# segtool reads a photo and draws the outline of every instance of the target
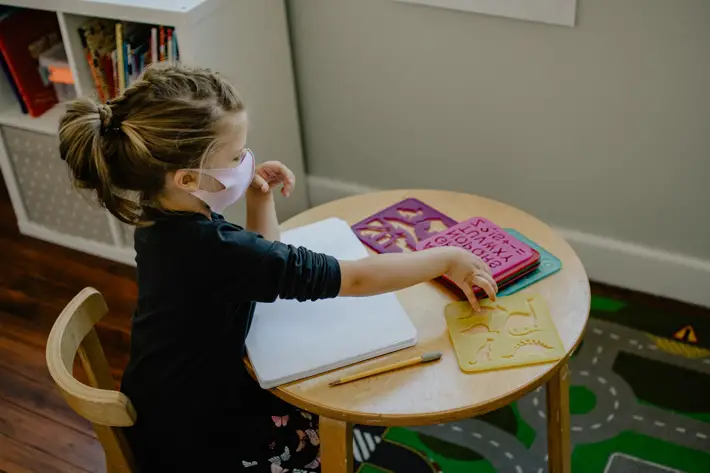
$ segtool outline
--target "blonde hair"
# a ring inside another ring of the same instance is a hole
[[[244,110],[244,104],[235,89],[217,74],[207,70],[175,65],[167,67],[150,67],[119,97],[105,104],[88,99],[80,99],[69,102],[59,127],[60,153],[70,168],[75,187],[94,190],[99,203],[124,223],[138,225],[145,222],[141,205],[127,196],[132,192],[138,192],[142,201],[153,202],[163,189],[166,173],[188,168],[199,168],[210,153],[216,148],[220,121],[227,116]]]

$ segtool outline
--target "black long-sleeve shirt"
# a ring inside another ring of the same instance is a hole
[[[132,401],[139,415],[136,425],[125,430],[128,439],[144,471],[208,471],[235,458],[234,452],[249,448],[259,441],[259,432],[250,429],[250,419],[267,415],[276,399],[249,376],[243,362],[245,340],[251,323],[256,302],[271,302],[279,298],[310,300],[336,297],[340,290],[341,279],[339,264],[334,258],[277,242],[271,242],[226,221],[214,212],[211,218],[195,213],[157,214],[153,225],[135,230],[135,241],[139,293],[138,306],[132,321],[130,360],[123,377],[122,390]],[[189,469],[194,460],[201,462],[201,470]]]

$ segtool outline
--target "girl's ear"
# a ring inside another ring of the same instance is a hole
[[[196,173],[192,171],[186,170],[180,170],[174,173],[173,180],[174,184],[180,189],[189,192],[193,192],[199,189],[199,186]]]

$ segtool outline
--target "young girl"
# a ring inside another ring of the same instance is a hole
[[[450,247],[414,253],[375,256],[357,261],[339,261],[331,257],[280,243],[272,191],[277,188],[287,197],[296,185],[293,173],[277,160],[256,165],[252,152],[246,146],[248,121],[243,102],[232,85],[208,70],[175,66],[149,69],[118,98],[105,105],[84,99],[70,102],[60,125],[60,150],[78,187],[94,190],[99,202],[123,223],[137,226],[135,240],[139,300],[132,322],[130,359],[121,387],[137,409],[137,423],[125,432],[142,472],[319,472],[317,417],[295,409],[260,388],[247,372],[243,361],[245,340],[256,303],[268,303],[282,297],[304,301],[345,296],[364,296],[395,291],[448,274],[468,296],[475,309],[478,305],[471,288],[478,284],[493,299],[497,289],[486,264],[468,252]],[[246,229],[225,221],[219,213],[245,194],[247,207]]]

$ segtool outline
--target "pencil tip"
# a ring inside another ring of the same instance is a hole
[[[337,380],[332,382],[328,385],[332,386],[336,386],[341,384],[341,381],[339,380]]]

